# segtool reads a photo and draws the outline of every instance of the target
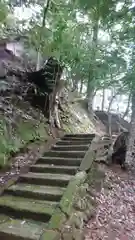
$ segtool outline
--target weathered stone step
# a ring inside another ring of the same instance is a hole
[[[90,145],[91,144],[91,140],[86,140],[88,139],[82,140],[78,140],[74,139],[76,140],[60,140],[55,144],[58,145],[85,145],[89,144]]]
[[[7,194],[9,194],[15,196],[19,196],[23,197],[36,199],[40,200],[55,201],[60,201],[61,198],[64,192],[65,188],[56,187],[46,186],[41,186],[32,184],[28,184],[18,183],[18,184],[10,186],[5,192]]]
[[[55,157],[42,157],[38,159],[37,164],[53,164],[59,166],[59,165],[72,166],[80,166],[82,159],[80,158],[71,158]]]
[[[67,134],[63,136],[65,137],[72,138],[77,138],[75,137],[80,138],[91,138],[91,139],[95,137],[95,134]]]
[[[58,204],[69,182],[77,170],[90,145],[92,140],[95,135],[93,134],[66,134],[64,138],[54,145],[50,151],[46,152],[42,158],[38,159],[35,165],[31,166],[30,171],[26,174],[21,175],[17,183],[11,186],[4,191],[4,195],[0,197],[0,216],[5,216],[9,219],[1,224],[0,225],[0,239],[5,240],[39,240],[42,233],[47,224],[51,217],[55,208]],[[13,220],[8,218],[13,218]]]
[[[100,144],[98,145],[103,146],[103,145],[107,146],[111,144],[111,141],[109,140],[104,140],[98,143]]]
[[[69,174],[74,175],[76,172],[78,167],[76,166],[66,166],[60,165],[56,166],[58,165],[42,164],[35,164],[37,165],[32,165],[30,169],[31,172],[47,173],[56,173],[56,172],[60,174]]]
[[[89,147],[89,145],[78,145],[80,146],[76,145],[63,145],[57,146],[59,145],[54,145],[54,147],[53,145],[51,149],[57,151],[87,151]]]
[[[30,184],[45,185],[58,186],[62,187],[66,187],[68,183],[72,176],[72,175],[57,174],[43,173],[36,173],[30,172],[26,174],[20,176],[20,182],[28,183]]]
[[[83,158],[86,152],[87,151],[52,151],[54,150],[46,152],[45,151],[44,156],[51,157],[56,157],[71,158]]]
[[[61,138],[62,141],[65,140],[77,141],[88,140],[90,143],[93,139],[94,138],[90,138],[86,137],[88,138],[84,137],[71,137],[65,136]]]
[[[39,240],[39,238],[42,233],[45,226],[44,226],[41,224],[37,223],[33,221],[25,220],[13,219],[8,216],[0,214],[0,239],[3,240]]]
[[[37,221],[48,222],[53,212],[53,211],[57,204],[57,202],[53,202],[38,200],[26,198],[19,197],[6,194],[0,197],[0,213],[4,214],[18,218],[25,219],[31,219]]]

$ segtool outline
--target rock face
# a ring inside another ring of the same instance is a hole
[[[127,148],[129,133],[128,131],[126,132],[127,131],[123,132],[119,135],[114,143],[113,147],[112,160],[113,163],[117,163],[121,165],[122,167],[125,162],[125,159]]]

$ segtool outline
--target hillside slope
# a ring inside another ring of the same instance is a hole
[[[29,102],[25,102],[19,95],[11,94],[13,95],[0,97],[0,156],[0,165],[2,166],[6,164],[9,157],[11,156],[21,148],[22,148],[27,144],[32,141],[37,140],[43,141],[48,139],[49,135],[49,127],[47,123],[47,119],[46,119],[41,111],[37,108],[32,107]],[[101,134],[104,132],[100,128],[100,124],[96,121],[91,121],[86,110],[82,107],[80,103],[76,102],[74,104],[70,103],[67,105],[63,105],[64,111],[61,115],[63,130],[67,132],[78,133],[94,133]]]
[[[44,100],[44,96],[37,95],[36,102],[34,102],[34,107],[30,104],[33,94],[33,90],[35,93],[35,86],[30,82],[26,79],[26,75],[21,75],[26,71],[21,61],[15,58],[11,58],[6,54],[6,50],[4,48],[2,58],[0,58],[0,124],[0,166],[3,166],[7,164],[9,158],[14,155],[14,153],[18,152],[20,148],[24,148],[29,142],[33,141],[38,140],[42,142],[48,139],[49,135],[49,131],[47,121],[45,117],[45,111],[41,110],[37,107],[37,100],[39,100],[41,105],[45,106]],[[87,112],[87,108],[80,102],[70,101],[65,101],[65,105],[63,105],[64,112],[61,112],[62,126],[63,130],[67,132],[78,133],[94,133],[102,134],[101,127],[97,120],[91,121]],[[74,99],[72,92],[70,98]],[[102,128],[104,132],[105,129]],[[65,98],[65,91],[64,96]]]

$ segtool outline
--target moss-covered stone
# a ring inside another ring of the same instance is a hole
[[[67,220],[65,214],[59,209],[61,208],[56,208],[55,211],[54,211],[48,226],[48,229],[60,229],[66,221]]]
[[[85,211],[87,207],[87,202],[86,204],[85,198],[82,199],[78,197],[78,198],[75,199],[74,207],[76,210]]]
[[[60,240],[60,233],[56,230],[46,230],[40,238],[39,240]]]
[[[37,213],[47,214],[51,215],[53,212],[56,205],[55,201],[54,203],[53,201],[52,204],[49,202],[41,200],[29,199],[30,198],[17,197],[17,198],[11,195],[5,195],[0,197],[0,206],[3,207],[11,207],[12,209],[24,211],[29,211]]]
[[[95,150],[94,152],[92,149],[89,149],[86,154],[83,160],[82,161],[79,169],[82,171],[88,171],[90,169],[93,162],[96,156]]]
[[[73,233],[71,232],[63,232],[62,237],[63,240],[73,240]]]
[[[76,240],[84,240],[84,238],[82,230],[78,229],[74,229],[73,232],[73,239]]]
[[[71,216],[69,222],[71,225],[71,226],[75,226],[76,228],[81,229],[83,228],[83,221],[84,221],[83,217],[83,213],[81,212],[74,212]]]
[[[8,217],[3,215],[1,216],[0,217],[0,235],[2,240],[4,235],[4,239],[10,240],[11,239],[17,239],[38,240],[40,236],[43,231],[44,228],[42,224],[39,225],[34,222],[33,222],[29,220],[23,220],[7,218]]]
[[[76,177],[73,177],[69,183],[69,184],[62,198],[60,204],[60,208],[61,206],[62,211],[69,215],[71,214],[73,206],[74,200],[75,195],[78,189],[78,186],[85,181],[87,174],[84,172],[79,172],[74,176]]]

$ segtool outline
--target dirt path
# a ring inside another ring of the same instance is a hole
[[[135,175],[130,172],[124,172],[118,167],[114,166],[112,169],[105,168],[106,176],[104,185],[100,194],[96,197],[98,204],[95,218],[90,220],[87,225],[85,231],[85,240],[131,240],[135,239]]]

